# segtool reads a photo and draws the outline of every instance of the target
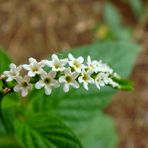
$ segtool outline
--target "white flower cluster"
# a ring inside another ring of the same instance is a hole
[[[119,85],[115,82],[113,81],[111,76],[115,75],[117,73],[113,73],[113,70],[107,65],[102,63],[102,61],[91,60],[90,56],[87,57],[87,61],[85,65],[84,62],[84,58],[82,57],[75,58],[70,54],[69,53],[68,58],[63,59],[59,59],[57,55],[53,54],[51,57],[51,60],[43,60],[39,62],[37,62],[37,60],[33,58],[29,58],[29,64],[24,64],[17,67],[14,63],[10,64],[10,70],[3,73],[5,77],[7,82],[9,81],[13,81],[17,82],[13,89],[16,92],[21,92],[22,96],[26,96],[33,87],[33,84],[37,90],[38,89],[44,88],[45,92],[45,94],[50,95],[52,91],[52,88],[56,88],[60,86],[62,83],[64,86],[64,91],[67,92],[69,91],[70,87],[79,88],[80,84],[82,83],[85,89],[88,90],[88,84],[95,84],[99,90],[101,86],[109,85],[113,87],[118,87]],[[35,82],[31,82],[32,79],[36,79],[36,77],[38,78]],[[49,69],[48,73],[45,69],[45,66],[49,68]],[[22,71],[26,71],[25,75],[22,75]]]

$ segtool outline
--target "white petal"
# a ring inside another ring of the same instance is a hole
[[[24,80],[28,83],[30,81],[30,77],[27,75],[25,75]]]
[[[38,63],[37,60],[31,57],[30,56],[29,61],[30,63],[37,64]]]
[[[72,54],[71,55],[69,52],[68,57],[72,62],[75,58],[72,56]]]
[[[50,71],[48,74],[51,78],[55,78],[56,74],[56,72],[55,71]]]
[[[17,76],[16,78],[15,76],[15,80],[20,84],[22,83],[23,79],[21,76]]]
[[[86,90],[88,90],[88,83],[85,83],[84,81],[83,85]]]
[[[21,86],[17,85],[12,89],[16,92],[20,91],[20,87]]]
[[[9,76],[6,81],[9,82],[15,79],[13,79],[13,78]]]
[[[84,59],[83,57],[79,57],[78,59],[79,63],[83,63]]]
[[[53,61],[46,60],[45,62],[45,66],[46,65],[50,67],[54,66],[53,65]]]
[[[32,88],[32,84],[28,84],[28,90],[30,91]]]
[[[30,65],[24,64],[23,63],[22,67],[27,70],[31,70]]]
[[[69,67],[64,70],[65,75],[71,75],[71,69]]]
[[[68,60],[67,58],[63,59],[62,58],[61,62],[63,66],[67,64]]]
[[[88,65],[91,64],[91,57],[89,55],[87,58],[87,63]]]
[[[13,69],[11,70],[16,69],[16,65],[13,63],[10,64],[10,69]]]
[[[69,90],[69,86],[70,85],[66,84],[64,86],[64,92],[68,92]]]
[[[74,81],[72,84],[73,87],[75,88],[79,88],[79,85],[77,81]]]
[[[22,65],[19,65],[17,68],[18,73],[22,68]]]
[[[75,72],[74,71],[71,75],[73,79],[76,79],[78,77],[79,73]]]
[[[5,71],[2,73],[6,76],[9,75],[10,71]]]
[[[59,59],[57,55],[55,54],[54,53],[51,57],[53,61],[59,61]]]
[[[100,88],[100,86],[97,82],[96,85],[99,90]]]
[[[52,86],[55,86],[53,87],[58,88],[60,85],[58,81],[54,80],[52,80]]]
[[[29,71],[28,74],[28,76],[33,77],[37,74],[36,73],[31,71]]]
[[[94,71],[91,69],[90,68],[87,72],[88,75],[91,75]]]
[[[90,83],[94,83],[94,79],[90,77],[88,81]]]
[[[84,82],[83,77],[84,76],[80,76],[78,79],[78,80],[80,83]]]
[[[72,68],[74,66],[73,61],[69,61],[68,63]]]
[[[51,87],[45,86],[45,93],[46,95],[50,95],[52,91]]]
[[[75,68],[75,71],[79,73],[81,73],[81,67],[79,68]]]
[[[44,71],[41,71],[40,75],[42,79],[46,78],[47,76],[47,72],[43,70]]]
[[[35,84],[35,88],[37,89],[41,89],[44,85],[43,81],[41,80],[39,81]]]
[[[66,76],[61,76],[59,79],[60,84],[61,83],[66,82],[65,77]]]
[[[26,89],[22,89],[22,92],[21,93],[23,97],[27,96],[28,92]]]

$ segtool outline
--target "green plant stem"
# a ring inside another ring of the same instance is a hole
[[[9,130],[7,126],[7,123],[6,123],[2,113],[2,96],[0,96],[0,120],[3,126],[7,133],[9,133]]]

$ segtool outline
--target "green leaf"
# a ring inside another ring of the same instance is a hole
[[[118,139],[116,134],[116,130],[114,124],[114,123],[111,118],[105,115],[100,113],[96,117],[90,124],[87,128],[86,130],[81,137],[82,144],[83,144],[85,148],[91,148],[89,147],[96,148],[115,148],[117,147]]]
[[[126,28],[122,23],[122,17],[119,12],[117,8],[112,4],[110,2],[106,2],[105,4],[104,11],[104,20],[107,25],[108,29],[109,27],[109,32],[107,37],[108,39],[117,40],[127,40],[127,41],[131,40],[131,30],[130,28]]]
[[[21,120],[19,120],[17,119],[14,124],[15,128],[15,132],[16,136],[20,143],[24,148],[81,148],[81,145],[75,135],[58,119],[54,117],[52,117],[48,115],[42,114],[40,114],[35,116],[28,118],[30,119],[26,119],[22,117],[21,116]]]
[[[110,27],[113,29],[115,29],[116,27],[116,29],[121,27],[122,25],[122,20],[121,16],[119,12],[116,8],[116,7],[113,6],[110,2],[106,2],[104,8],[104,14],[103,12],[105,21],[109,26]]]
[[[20,148],[20,146],[16,141],[16,139],[12,136],[6,136],[2,135],[4,136],[0,136],[0,147],[3,148],[11,148],[9,147],[14,148]]]
[[[70,89],[69,93],[64,93],[63,88],[55,89],[50,96],[46,96],[42,90],[40,91],[35,90],[29,98],[32,102],[28,107],[28,115],[34,112],[49,112],[63,118],[61,119],[78,134],[81,137],[86,130],[91,123],[95,118],[99,111],[104,109],[111,101],[112,96],[117,92],[109,87],[103,88],[99,90],[94,86],[90,86],[88,91],[84,90],[82,86],[78,89]],[[82,56],[86,58],[89,54],[94,60],[101,60],[105,63],[109,64],[121,77],[126,78],[128,77],[132,70],[133,65],[138,52],[138,46],[127,42],[104,42],[100,43],[95,43],[91,45],[86,46],[63,53],[59,54],[60,57],[66,57],[70,51],[75,57]]]
[[[100,90],[93,86],[90,86],[89,91],[84,90],[81,86],[78,90],[76,89],[71,89],[68,93],[64,93],[62,87],[59,89],[54,90],[50,96],[46,96],[43,92],[44,91],[36,92],[38,91],[32,92],[32,95],[28,98],[34,98],[36,99],[31,99],[34,101],[33,106],[33,110],[37,111],[53,112],[63,118],[65,122],[77,128],[80,126],[76,126],[80,123],[84,124],[86,121],[90,121],[90,118],[93,118],[98,111],[104,109],[110,102],[112,97],[115,93],[116,91],[108,87],[107,88],[103,88]],[[110,65],[121,77],[126,78],[127,78],[131,71],[134,63],[134,61],[138,52],[138,47],[135,45],[131,44],[127,42],[115,42],[117,43],[109,42],[106,42],[102,43],[96,43],[91,45],[76,49],[71,50],[72,54],[75,56],[83,56],[85,57],[89,55],[93,58],[92,59],[100,60],[100,58],[104,62]],[[65,53],[61,53],[60,56],[62,57],[66,57],[68,53],[69,52]],[[31,106],[30,109],[32,109]],[[77,131],[80,132],[80,130]]]
[[[132,0],[128,1],[128,2],[133,10],[134,13],[137,18],[141,17],[144,13],[144,5],[142,1],[140,0]]]
[[[0,48],[0,73],[4,72],[3,71],[8,69],[9,65],[11,62],[10,58],[8,57],[4,50]]]
[[[4,135],[5,134],[5,130],[1,120],[1,117],[0,120],[0,135]]]
[[[120,86],[120,89],[123,90],[133,90],[133,83],[130,81],[118,78],[111,78],[115,81],[113,82],[117,82]]]

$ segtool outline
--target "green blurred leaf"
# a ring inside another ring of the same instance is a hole
[[[141,17],[144,13],[144,8],[143,1],[141,0],[129,0],[128,2],[133,10],[134,13],[137,18]]]
[[[43,148],[81,148],[81,145],[76,137],[61,121],[56,118],[52,117],[48,115],[43,114],[39,114],[39,115],[34,116],[29,119],[24,119],[22,116],[20,121],[17,119],[14,124],[15,128],[15,133],[17,138],[21,145],[25,148],[38,148],[36,147]]]
[[[8,57],[4,50],[0,48],[0,73],[4,72],[3,71],[8,69],[9,65],[11,62],[10,58]]]
[[[3,71],[7,70],[9,67],[9,65],[11,62],[10,58],[8,56],[3,49],[0,48],[0,74],[4,72]],[[2,112],[5,119],[7,118],[8,120],[9,116],[11,119],[11,111],[10,110],[8,111],[7,109],[7,113],[3,111],[5,110],[2,108]],[[4,130],[5,132],[4,127],[3,129],[1,123],[0,122],[0,134],[4,134],[5,133]],[[9,125],[12,125],[10,123],[12,122],[10,122]],[[3,101],[2,99],[2,103],[3,105]]]
[[[109,26],[109,27],[115,30],[116,29],[121,27],[122,25],[122,19],[120,14],[116,7],[114,7],[111,3],[107,2],[106,2],[104,6],[104,14],[103,12],[105,21]]]
[[[114,5],[109,2],[106,2],[104,8],[104,20],[106,24],[108,27],[109,32],[108,33],[108,37],[107,35],[106,39],[119,40],[127,40],[127,41],[131,40],[131,34],[132,32],[130,28],[127,28],[123,25],[122,20],[122,16],[121,16],[119,11],[118,10]]]
[[[115,148],[117,147],[118,139],[116,134],[116,130],[114,126],[114,123],[111,118],[105,115],[100,113],[96,117],[90,124],[87,128],[85,132],[81,135],[82,139],[81,137],[82,144],[83,144],[85,148]]]
[[[10,136],[6,136],[2,135],[4,136],[0,136],[0,147],[3,148],[21,148],[19,144],[17,143],[15,138],[14,137],[9,135]]]

